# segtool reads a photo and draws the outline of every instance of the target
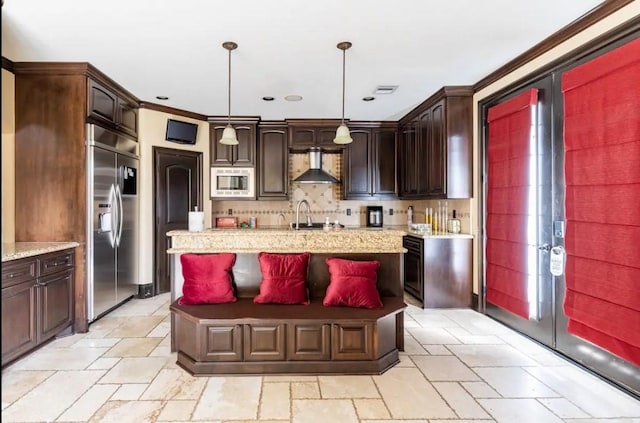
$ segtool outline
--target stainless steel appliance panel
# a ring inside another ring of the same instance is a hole
[[[90,296],[89,321],[113,307],[116,303],[116,262],[115,235],[117,215],[115,191],[116,179],[116,154],[112,152],[93,147],[93,208],[92,212],[93,230],[93,240],[92,267],[93,281],[89,285]]]
[[[116,238],[117,256],[117,275],[116,296],[117,302],[121,302],[136,294],[137,290],[138,270],[138,187],[138,160],[124,155],[117,155],[118,193],[118,206],[120,211],[121,219]]]

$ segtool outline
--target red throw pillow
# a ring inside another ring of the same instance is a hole
[[[260,293],[254,298],[253,303],[259,303],[300,304],[309,304],[308,291],[306,285],[306,280],[310,253],[292,254],[277,254],[261,252],[258,256],[260,267],[262,274],[262,280],[260,286]]]
[[[222,253],[218,254],[182,254],[180,258],[184,280],[183,289],[183,296],[178,300],[178,304],[184,305],[229,303],[237,301],[232,284],[231,270],[235,262],[236,255],[232,253]]]
[[[327,288],[323,303],[324,306],[344,306],[374,309],[384,308],[376,285],[377,281],[377,271],[380,265],[379,261],[355,261],[336,258],[327,258],[326,262],[329,268],[330,278],[330,283]]]

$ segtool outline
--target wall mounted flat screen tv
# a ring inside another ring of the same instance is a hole
[[[172,119],[168,119],[167,121],[166,140],[169,141],[184,144],[196,144],[196,140],[198,125],[196,124],[180,121]]]

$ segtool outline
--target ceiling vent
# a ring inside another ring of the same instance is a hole
[[[375,94],[391,94],[395,92],[398,87],[397,85],[380,85],[375,88],[374,93]]]

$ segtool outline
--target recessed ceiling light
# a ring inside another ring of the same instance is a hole
[[[303,97],[299,95],[289,95],[285,97],[284,97],[286,101],[301,101]]]
[[[274,99],[274,97],[270,96],[265,96],[261,98],[265,101],[273,101]]]
[[[363,97],[362,101],[369,102],[375,100],[375,97],[371,96],[370,96]]]
[[[163,96],[160,95],[156,96],[156,99],[161,100],[167,100],[170,98],[167,96]]]
[[[396,85],[380,85],[375,88],[374,93],[375,94],[392,94],[399,87]]]

